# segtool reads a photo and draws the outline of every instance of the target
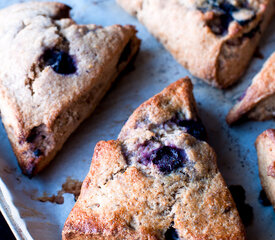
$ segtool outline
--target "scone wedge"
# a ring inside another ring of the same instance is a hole
[[[260,121],[271,119],[273,119],[275,114],[275,51],[269,58],[264,65],[260,72],[256,75],[252,81],[252,83],[245,92],[240,101],[232,108],[228,114],[226,119],[228,124],[232,124],[242,119],[247,118]]]
[[[193,75],[202,79],[214,86],[222,88],[228,87],[239,79],[246,69],[258,44],[263,31],[265,30],[274,12],[274,0],[255,0],[251,1],[241,0],[221,0],[215,1],[201,0],[118,0],[116,1],[127,11],[138,19],[169,51],[177,61],[190,71]]]
[[[50,2],[46,3],[31,2],[27,3],[14,5],[0,11],[0,57],[3,61],[0,65],[0,107],[2,120],[16,156],[24,174],[32,176],[42,170],[54,157],[69,136],[79,125],[82,121],[90,115],[118,75],[127,65],[139,49],[140,42],[136,36],[136,29],[132,26],[124,26],[116,25],[104,28],[96,25],[77,25],[69,16],[70,7],[60,3]]]
[[[262,186],[268,198],[272,204],[275,210],[275,129],[268,129],[258,136],[258,137],[255,143],[256,148],[258,157],[258,162],[259,174],[261,181]]]
[[[193,240],[198,239],[245,239],[244,229],[231,195],[216,165],[216,156],[213,150],[204,140],[206,135],[205,130],[197,115],[195,101],[192,94],[192,85],[190,79],[184,78],[172,84],[137,108],[124,126],[117,140],[99,142],[95,148],[90,170],[83,183],[81,193],[64,226],[62,235],[63,240],[76,239],[138,239],[142,240],[183,239]]]

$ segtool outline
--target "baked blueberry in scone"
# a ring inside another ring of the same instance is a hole
[[[122,129],[117,140],[99,142],[95,148],[90,170],[83,183],[81,193],[64,226],[62,235],[64,240],[75,239],[153,239],[157,240],[172,239],[209,239],[245,239],[244,229],[231,195],[217,167],[215,154],[213,150],[205,141],[205,130],[197,115],[195,103],[192,93],[192,85],[190,79],[186,78],[173,83],[161,92],[144,103],[134,112]]]
[[[252,83],[244,93],[237,104],[231,109],[227,116],[227,120],[228,124],[232,124],[242,119],[247,118],[261,121],[275,118],[274,117],[275,111],[275,53],[273,53],[266,62],[260,72],[253,78]]]
[[[186,68],[195,76],[205,80],[210,84],[222,88],[227,87],[235,82],[241,77],[250,61],[257,46],[261,36],[273,14],[274,10],[274,0],[165,0],[116,0],[122,7],[131,14],[137,17],[138,20],[147,27],[150,32],[169,50],[176,60]]]
[[[116,25],[104,28],[96,25],[77,25],[69,16],[70,7],[60,3],[46,3],[31,2],[27,3],[14,5],[0,11],[0,57],[3,61],[0,65],[0,109],[3,122],[14,151],[24,174],[31,176],[42,170],[54,157],[69,136],[85,118],[89,116],[117,76],[127,65],[139,49],[140,41],[136,36],[136,29],[132,26],[124,26]]]
[[[268,198],[272,204],[275,209],[275,129],[268,129],[258,136],[258,137],[255,144],[257,152],[258,158],[258,163],[259,173],[261,181],[262,186]]]

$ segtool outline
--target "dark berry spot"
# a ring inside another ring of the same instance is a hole
[[[226,1],[223,2],[222,1],[219,5],[219,8],[226,14],[231,14],[233,12],[238,11],[238,10],[235,6],[230,3]]]
[[[197,8],[202,12],[213,11],[214,13],[214,17],[206,22],[207,25],[215,35],[223,35],[227,33],[228,29],[229,26],[232,21],[236,21],[237,22],[242,26],[246,25],[254,19],[255,19],[255,14],[253,10],[249,8],[248,4],[245,2],[237,7],[233,5],[227,1],[223,1],[209,0],[201,7]],[[243,11],[246,11],[246,14],[243,13]]]
[[[201,121],[189,120],[180,120],[179,122],[178,120],[178,125],[185,128],[187,132],[188,133],[198,139],[201,140],[205,141],[207,137],[206,136],[206,131]]]
[[[184,150],[174,147],[164,146],[160,148],[153,151],[150,157],[150,161],[151,161],[157,166],[159,170],[165,174],[168,174],[177,169],[183,167],[186,161],[186,156]]]
[[[266,206],[264,207],[269,206],[270,206],[272,205],[268,198],[267,197],[267,196],[264,190],[261,190],[259,195],[258,199],[261,205]]]
[[[39,157],[40,156],[43,154],[41,150],[40,149],[36,149],[33,153],[35,157]]]
[[[245,191],[243,187],[239,185],[231,185],[229,188],[230,191],[235,202],[240,216],[245,226],[247,226],[251,224],[253,220],[253,209],[250,205],[245,203],[246,196],[245,195]]]
[[[171,227],[165,232],[165,240],[179,240],[179,237],[177,232],[175,228]]]
[[[38,129],[39,128],[35,127],[33,128],[32,128],[27,138],[26,139],[27,142],[29,143],[33,143],[37,137],[38,133]]]
[[[167,122],[167,124],[169,124],[173,123],[180,127],[184,128],[185,131],[196,138],[200,140],[206,141],[207,137],[206,131],[200,119],[196,120],[191,119],[187,120],[183,119],[182,118],[178,112],[172,119]]]
[[[233,20],[233,18],[230,13],[225,12],[218,15],[215,15],[214,18],[206,22],[208,26],[214,34],[219,35],[224,35],[227,31],[230,24]]]
[[[42,59],[44,63],[45,66],[51,66],[52,69],[57,73],[66,75],[68,74],[72,74],[76,72],[76,69],[74,59],[67,53],[63,51],[57,50],[46,50],[42,57]]]

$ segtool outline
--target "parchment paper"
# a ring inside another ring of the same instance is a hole
[[[135,24],[139,32],[138,35],[142,40],[141,50],[135,62],[133,70],[119,78],[89,119],[82,124],[68,140],[61,151],[47,169],[38,176],[30,179],[22,175],[10,145],[3,126],[0,127],[0,207],[18,239],[27,239],[52,240],[61,239],[62,226],[75,202],[72,194],[64,194],[64,204],[58,204],[34,200],[44,194],[50,196],[58,192],[69,177],[76,180],[83,181],[89,169],[94,147],[99,140],[106,140],[115,139],[124,123],[136,107],[171,83],[182,77],[187,75],[191,76],[194,86],[195,97],[198,103],[199,113],[207,130],[210,144],[218,154],[218,165],[228,185],[239,184],[245,188],[248,203],[254,208],[254,220],[252,225],[247,228],[248,240],[275,240],[275,214],[272,207],[264,207],[259,204],[258,197],[261,187],[258,175],[257,158],[254,143],[257,136],[266,129],[275,126],[274,121],[262,122],[249,122],[229,129],[225,122],[225,116],[236,100],[250,83],[252,78],[275,49],[275,20],[271,23],[260,44],[260,52],[264,55],[264,59],[254,58],[246,74],[238,84],[226,91],[215,89],[193,77],[181,66],[170,55],[147,31],[136,19],[125,12],[112,0],[68,0],[63,2],[72,6],[72,16],[78,23],[83,24],[93,23],[105,26],[115,24]],[[25,2],[17,0],[0,0],[0,8],[18,2]]]

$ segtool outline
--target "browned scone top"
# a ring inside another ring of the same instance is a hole
[[[0,107],[2,119],[17,158],[24,174],[31,176],[39,172],[50,162],[69,136],[85,118],[89,116],[117,76],[126,66],[139,49],[140,41],[136,36],[136,31],[134,27],[129,25],[125,26],[115,25],[104,28],[93,24],[87,25],[77,25],[69,16],[70,7],[60,3],[50,2],[46,3],[38,2],[27,3],[14,5],[0,11],[0,57],[3,61],[0,65]]]
[[[261,35],[266,28],[274,12],[274,0],[239,0],[241,1],[229,0],[210,1],[204,0],[171,0],[167,1],[161,0],[116,0],[122,7],[131,14],[137,17],[140,22],[145,25],[148,29],[164,46],[173,56],[177,61],[190,71],[193,75],[203,79],[210,84],[217,87],[224,88],[230,86],[239,79],[246,69],[260,40]]]
[[[245,231],[230,193],[216,165],[216,156],[212,148],[204,141],[198,139],[205,139],[205,131],[197,115],[195,103],[192,91],[192,85],[189,79],[185,78],[173,83],[161,92],[144,103],[135,111],[123,128],[117,140],[99,142],[95,148],[90,170],[83,183],[81,193],[64,226],[62,234],[63,240],[100,239],[158,240],[171,239],[172,235],[177,236],[181,239],[196,240],[228,239],[233,240],[245,239]]]
[[[262,121],[274,118],[275,108],[275,53],[273,53],[266,62],[260,72],[253,78],[252,83],[248,88],[244,94],[241,100],[232,108],[228,114],[226,119],[228,124],[232,124],[244,117],[251,119]]]
[[[256,141],[255,144],[257,152],[258,157],[258,161],[259,175],[261,180],[262,186],[274,208],[275,208],[275,129],[268,129],[258,136]]]

